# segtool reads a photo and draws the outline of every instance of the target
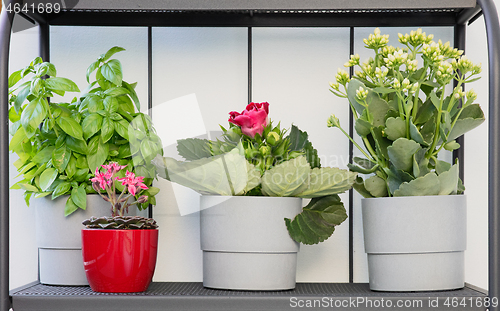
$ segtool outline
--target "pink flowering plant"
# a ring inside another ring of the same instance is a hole
[[[120,165],[116,162],[112,162],[101,167],[105,170],[100,171],[97,167],[94,175],[96,176],[90,179],[93,188],[105,201],[110,203],[111,207],[111,217],[92,218],[84,221],[83,224],[90,228],[135,229],[149,229],[156,228],[156,222],[152,219],[135,216],[125,216],[131,205],[135,205],[139,206],[149,200],[150,193],[156,194],[159,190],[152,192],[150,188],[144,184],[144,177],[135,175],[134,173],[127,170],[124,177],[119,177],[119,172],[128,166]],[[123,190],[119,191],[117,187],[121,185]],[[102,194],[102,190],[106,192],[107,196]],[[146,195],[144,190],[149,190]]]
[[[266,196],[311,198],[310,203],[293,219],[284,219],[291,237],[296,241],[306,244],[316,244],[325,240],[331,236],[336,227],[348,217],[338,194],[349,190],[356,179],[357,173],[332,167],[321,167],[317,151],[309,140],[307,132],[302,131],[293,124],[290,130],[282,129],[279,124],[275,126],[269,117],[269,102],[255,103],[251,102],[241,113],[234,111],[229,112],[229,128],[221,127],[223,133],[220,139],[214,141],[205,139],[191,138],[178,140],[177,151],[186,161],[181,161],[168,157],[158,157],[154,160],[159,176],[192,189],[202,194],[234,196]],[[307,228],[301,225],[307,223]]]

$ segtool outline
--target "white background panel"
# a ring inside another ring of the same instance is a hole
[[[154,114],[153,121],[167,137],[186,138],[203,134],[209,131],[219,130],[219,124],[227,127],[228,113],[233,110],[244,110],[247,100],[247,28],[153,28],[153,112],[157,109],[163,113]],[[199,195],[191,190],[164,180],[160,180],[157,184],[161,189],[154,212],[155,217],[161,228],[158,262],[154,280],[159,281],[202,281],[202,253],[200,249],[199,216],[198,212],[180,216],[185,213],[199,210]],[[172,156],[176,154],[175,146],[166,145],[166,155]],[[196,101],[183,101],[179,104],[179,98],[194,94]]]
[[[325,122],[333,112],[348,126],[349,106],[329,92],[329,81],[334,81],[337,68],[343,66],[343,60],[349,56],[349,29],[297,28],[253,28],[253,101],[259,102],[266,101],[270,103],[270,117],[275,123],[280,122],[282,127],[289,128],[292,123],[308,133],[310,139],[321,158],[322,166],[339,166],[344,168],[348,162],[348,141],[339,130],[328,128]],[[349,282],[348,219],[343,224],[337,227],[332,237],[320,244],[311,246],[301,245],[298,262],[297,282]],[[341,198],[348,209],[348,195],[344,194]]]

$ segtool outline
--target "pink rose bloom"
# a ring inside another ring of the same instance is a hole
[[[265,102],[261,103],[255,103],[251,102],[253,103],[248,104],[245,110],[241,114],[237,112],[233,111],[229,113],[230,117],[228,121],[240,127],[242,131],[242,133],[254,139],[256,133],[262,134],[268,122],[269,103]]]

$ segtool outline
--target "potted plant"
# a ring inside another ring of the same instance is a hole
[[[149,196],[145,193],[149,188],[144,183],[144,177],[135,175],[127,170],[124,178],[119,177],[121,171],[128,166],[112,162],[107,165],[102,165],[103,173],[96,169],[95,177],[91,178],[93,188],[103,199],[111,205],[112,217],[92,217],[82,222],[87,227],[82,230],[82,249],[83,263],[88,281],[92,290],[98,292],[142,292],[147,289],[152,279],[156,264],[158,240],[158,227],[154,219],[137,216],[124,216],[130,206],[147,202]],[[119,195],[117,185],[123,185],[123,189]],[[100,193],[104,190],[107,196]]]
[[[20,158],[14,164],[23,178],[11,188],[25,190],[24,197],[28,205],[31,198],[36,197],[36,217],[37,243],[39,249],[39,267],[40,281],[45,284],[58,285],[88,285],[81,262],[81,240],[79,227],[82,221],[92,215],[108,215],[108,209],[93,189],[89,180],[96,168],[105,163],[116,161],[131,171],[147,177],[144,182],[150,188],[145,192],[149,199],[140,205],[141,210],[154,203],[158,188],[151,187],[155,171],[149,160],[161,150],[161,142],[154,132],[150,118],[142,113],[136,112],[133,103],[139,106],[133,85],[123,82],[120,62],[110,57],[123,49],[115,46],[92,64],[87,72],[87,77],[97,69],[96,79],[81,96],[70,103],[56,103],[47,99],[56,95],[63,95],[67,91],[80,91],[70,79],[56,77],[56,67],[37,58],[27,67],[13,73],[9,79],[11,107],[9,111],[12,138],[9,146]]]
[[[462,195],[464,188],[459,176],[458,160],[452,165],[437,156],[443,150],[453,151],[460,147],[455,139],[481,124],[485,119],[480,106],[473,103],[477,96],[473,90],[463,91],[464,84],[478,79],[481,68],[462,55],[463,51],[452,48],[449,43],[435,42],[432,35],[427,35],[420,29],[398,37],[403,48],[388,46],[388,35],[381,35],[378,27],[364,42],[367,48],[373,50],[375,55],[366,62],[360,64],[359,55],[352,55],[345,67],[360,66],[351,80],[346,71],[339,69],[335,82],[331,84],[331,91],[337,96],[348,99],[354,116],[355,128],[363,143],[364,149],[342,129],[338,119],[333,115],[328,119],[328,126],[341,129],[365,157],[355,157],[349,167],[352,171],[367,175],[365,179],[358,177],[354,187],[362,196],[362,210],[365,250],[368,255],[370,288],[374,290],[404,291],[441,290],[464,287],[464,251],[466,247],[466,196]]]
[[[158,157],[155,161],[160,176],[169,180],[191,188],[201,193],[201,247],[203,251],[203,282],[206,287],[226,289],[255,290],[281,290],[295,288],[296,261],[299,243],[316,244],[325,240],[332,235],[336,227],[346,219],[347,215],[338,194],[350,189],[357,174],[336,168],[320,166],[319,158],[306,133],[293,126],[289,134],[278,125],[274,126],[268,118],[269,103],[250,103],[242,113],[230,112],[229,129],[222,127],[222,139],[214,141],[192,138],[178,141],[178,153],[188,161],[180,161],[167,157]],[[302,207],[302,198],[313,198],[306,206]]]

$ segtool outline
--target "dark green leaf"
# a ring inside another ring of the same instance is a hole
[[[14,106],[17,113],[19,113],[20,110],[24,101],[25,101],[30,92],[30,87],[28,86],[24,87],[26,88],[21,89],[17,95],[15,100],[14,102]]]
[[[25,130],[28,137],[30,137],[34,134],[33,130],[38,128],[41,122],[43,121],[47,114],[45,107],[41,99],[37,98],[29,103],[23,111],[21,115],[21,123]]]
[[[121,64],[117,59],[113,59],[108,62],[102,65],[100,69],[101,69],[101,73],[104,78],[112,83],[117,86],[121,86],[122,84],[122,75],[123,77]]]
[[[70,189],[71,185],[69,182],[62,182],[56,187],[52,193],[52,200],[62,195],[63,195],[67,194]]]
[[[179,155],[185,159],[189,161],[195,160],[212,156],[210,149],[210,145],[208,140],[204,139],[192,138],[182,139],[177,141],[177,150]]]
[[[71,194],[71,199],[75,205],[84,210],[86,209],[86,192],[83,184],[80,186],[72,189]]]
[[[9,90],[11,88],[21,80],[22,76],[22,69],[19,70],[14,72],[9,76],[8,81],[8,86]]]
[[[117,99],[113,97],[109,96],[108,96],[103,100],[105,110],[111,114],[117,111],[119,106]]]
[[[337,195],[323,197],[312,199],[310,203],[303,209],[302,213],[299,214],[292,220],[285,218],[285,222],[290,235],[294,241],[310,245],[325,241],[327,239],[333,234],[335,227],[347,219],[347,214],[342,203]]]
[[[70,215],[77,210],[78,210],[78,206],[74,203],[71,197],[67,200],[65,207],[64,214],[66,217]]]
[[[94,137],[96,138],[95,143],[96,147],[94,152],[92,154],[89,150],[89,155],[87,156],[87,160],[89,168],[92,172],[94,172],[96,168],[101,166],[106,160],[108,156],[109,152],[109,146],[101,141],[100,137]],[[89,143],[89,148],[90,150],[90,148],[91,143]]]
[[[86,155],[88,151],[86,142],[82,140],[76,139],[68,135],[67,137],[66,135],[66,146],[72,151],[76,152],[80,154]]]
[[[104,118],[103,118],[101,130],[101,137],[103,142],[106,143],[113,135],[115,130],[114,125],[114,121],[107,117],[106,117]]]
[[[98,60],[94,62],[87,68],[86,78],[88,83],[90,82],[89,78],[92,72],[96,70],[99,66],[100,65],[100,61]]]
[[[68,164],[71,157],[71,152],[67,147],[63,145],[63,146],[55,150],[54,151],[52,157],[52,162],[53,164],[57,169],[60,173],[64,172]]]
[[[102,59],[102,61],[107,61],[112,56],[116,53],[123,51],[125,51],[125,49],[121,47],[115,46],[113,47],[107,51]]]
[[[120,87],[112,87],[104,92],[107,96],[111,96],[114,97],[122,95],[129,94],[129,92],[126,88]]]
[[[56,91],[65,91],[76,92],[80,92],[80,91],[77,85],[72,81],[66,78],[58,77],[51,77],[53,78],[48,78],[45,80],[45,84],[46,88]]]
[[[122,120],[116,121],[114,123],[114,127],[117,133],[122,137],[127,140],[129,139],[128,131],[129,127],[129,122],[128,122],[124,119],[120,119]]]
[[[129,92],[129,95],[132,99],[135,104],[137,111],[140,111],[140,103],[137,95],[135,91],[134,86],[124,81],[122,81],[122,86],[126,88]]]
[[[37,154],[33,157],[32,162],[39,164],[42,164],[48,162],[52,157],[52,155],[55,149],[55,146],[49,146],[39,150]]]
[[[89,139],[91,137],[101,129],[103,120],[102,116],[96,113],[92,113],[85,117],[85,118],[82,123],[83,135],[85,139]]]
[[[39,180],[41,191],[46,191],[52,184],[57,177],[58,175],[58,171],[54,168],[47,168],[40,176],[40,182]]]
[[[60,116],[60,117],[56,119],[57,123],[65,133],[77,139],[83,140],[83,131],[81,125],[74,120],[68,117]]]

